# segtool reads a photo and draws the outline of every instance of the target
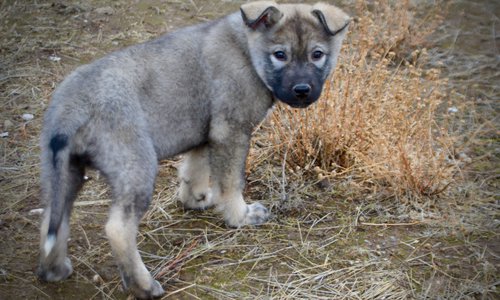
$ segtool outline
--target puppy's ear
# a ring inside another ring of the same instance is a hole
[[[313,7],[311,12],[319,21],[324,28],[326,32],[333,36],[337,34],[342,31],[348,27],[350,21],[350,17],[345,13],[341,9],[334,6],[323,3],[316,3]]]
[[[276,24],[283,16],[282,12],[277,8],[278,5],[272,1],[259,1],[243,4],[240,8],[241,13],[243,20],[247,26],[253,30],[264,30],[270,28]]]

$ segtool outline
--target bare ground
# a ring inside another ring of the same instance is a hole
[[[220,217],[211,211],[201,212],[184,211],[176,202],[176,160],[162,162],[152,206],[141,227],[140,246],[145,263],[166,289],[170,298],[235,299],[244,298],[367,299],[498,299],[500,256],[498,187],[499,181],[499,154],[498,121],[499,79],[498,20],[500,6],[490,1],[452,1],[446,8],[449,14],[433,35],[431,66],[439,65],[449,80],[449,102],[442,106],[444,111],[452,107],[458,110],[455,122],[450,125],[461,128],[465,136],[461,147],[468,163],[446,194],[419,201],[390,197],[356,188],[356,180],[346,175],[326,184],[301,173],[286,173],[286,182],[282,175],[281,162],[271,159],[249,174],[246,195],[250,200],[259,200],[271,208],[274,216],[265,226],[235,230],[226,228]],[[44,110],[57,83],[74,68],[114,49],[145,40],[179,27],[218,17],[237,9],[242,1],[94,1],[5,1],[0,4],[0,133],[8,133],[0,142],[0,299],[108,299],[126,299],[102,228],[110,200],[107,186],[97,172],[90,172],[88,181],[75,206],[69,251],[75,273],[65,283],[40,283],[34,274],[37,262],[39,216],[33,209],[39,208],[38,136]],[[23,119],[23,114],[33,114],[32,120]],[[347,10],[353,12],[349,2],[345,1]]]

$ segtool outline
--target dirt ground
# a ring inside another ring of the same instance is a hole
[[[280,199],[280,171],[273,168],[281,162],[270,162],[249,175],[245,194],[251,201],[258,200],[272,209],[273,218],[263,226],[238,229],[227,229],[219,215],[212,211],[196,212],[183,210],[176,200],[176,168],[179,158],[162,162],[151,209],[141,226],[139,248],[146,265],[167,291],[167,299],[498,299],[500,282],[499,193],[500,144],[498,126],[500,74],[499,31],[500,2],[492,1],[457,1],[439,2],[446,11],[445,18],[430,38],[431,67],[439,66],[450,87],[449,105],[442,110],[458,109],[457,119],[453,126],[462,127],[467,136],[463,146],[466,164],[447,194],[418,201],[378,196],[371,200],[373,192],[351,191],[351,177],[340,178],[327,187],[311,177],[288,173],[287,200]],[[7,1],[0,2],[0,204],[0,299],[125,299],[130,296],[123,290],[103,229],[110,200],[108,188],[98,172],[89,171],[87,182],[75,205],[69,251],[75,272],[68,280],[58,283],[42,283],[35,275],[38,257],[39,219],[39,156],[38,138],[44,111],[57,84],[76,67],[124,46],[144,41],[179,27],[213,19],[237,10],[243,1],[212,0],[82,1]],[[351,14],[355,14],[353,1],[336,1]]]

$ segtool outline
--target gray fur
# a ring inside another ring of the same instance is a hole
[[[268,1],[243,4],[241,11],[218,20],[182,29],[154,40],[112,53],[90,64],[79,67],[59,85],[46,113],[41,139],[42,194],[46,207],[41,228],[40,265],[38,274],[44,281],[64,280],[73,271],[67,255],[67,241],[69,234],[69,220],[74,199],[83,184],[83,175],[86,167],[96,168],[104,174],[111,186],[114,199],[105,229],[120,269],[124,285],[138,298],[156,297],[165,293],[159,283],[152,278],[140,258],[135,240],[140,220],[146,211],[153,193],[158,161],[185,152],[185,159],[180,170],[180,199],[187,208],[204,209],[213,206],[222,213],[228,226],[237,227],[265,223],[270,213],[260,203],[246,204],[243,199],[244,169],[252,131],[262,120],[277,98],[295,107],[306,107],[318,99],[323,83],[335,65],[345,31],[348,18],[340,9],[326,5],[281,5]],[[276,60],[276,51],[284,51],[287,60]],[[319,49],[326,55],[317,60],[311,57]]]

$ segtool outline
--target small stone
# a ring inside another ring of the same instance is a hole
[[[454,106],[449,108],[448,109],[448,113],[456,113],[458,112],[458,108]]]
[[[48,58],[49,60],[55,62],[59,62],[61,59],[62,58],[56,55],[50,55]]]
[[[9,132],[4,132],[0,133],[0,138],[5,138],[9,136]]]
[[[93,276],[92,280],[95,284],[100,285],[104,282],[101,276],[97,274]]]
[[[32,114],[26,113],[22,115],[22,119],[26,121],[29,121],[34,119],[34,115]]]
[[[97,14],[104,15],[112,15],[116,12],[115,11],[112,7],[108,6],[104,7],[102,7],[95,9],[95,11]]]
[[[28,214],[31,216],[32,215],[41,215],[43,213],[44,209],[42,208],[36,208],[38,209],[34,209],[30,210]]]

